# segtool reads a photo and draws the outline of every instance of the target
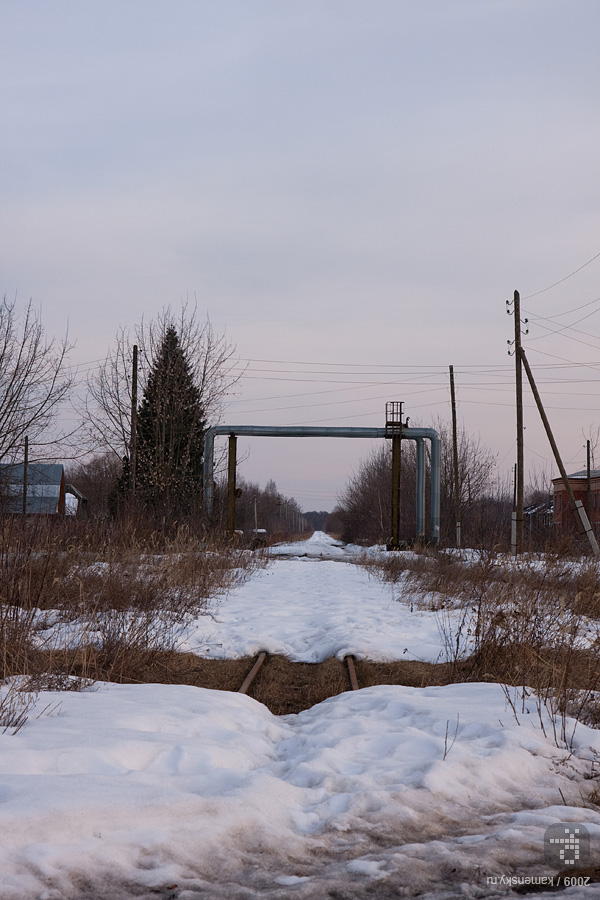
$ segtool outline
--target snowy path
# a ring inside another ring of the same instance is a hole
[[[261,651],[284,655],[294,661],[319,662],[334,655],[341,659],[348,654],[377,661],[416,659],[437,661],[444,649],[435,612],[413,611],[394,600],[392,588],[369,576],[365,569],[334,561],[340,558],[357,558],[358,548],[353,553],[340,547],[330,538],[318,531],[311,541],[276,548],[277,555],[302,552],[308,556],[275,561],[245,584],[211,606],[209,615],[198,617],[181,648],[209,658],[237,658],[254,655]]]
[[[323,898],[335,887],[342,897],[396,897],[423,891],[439,897],[500,896],[506,891],[488,887],[487,876],[523,874],[533,877],[557,872],[543,861],[544,830],[556,821],[586,823],[594,842],[600,840],[600,814],[580,807],[580,790],[590,791],[583,777],[592,770],[594,753],[600,753],[600,734],[580,726],[575,737],[580,759],[556,748],[542,733],[533,710],[518,726],[498,685],[462,685],[421,689],[385,685],[340,695],[298,715],[278,719],[250,697],[189,687],[100,685],[92,692],[42,696],[38,706],[61,700],[60,708],[31,721],[16,736],[0,735],[0,899],[10,900],[148,897],[210,898]]]
[[[252,697],[185,686],[99,684],[84,692],[42,692],[19,734],[0,733],[0,900],[208,900],[321,900],[420,896],[437,900],[511,897],[507,883],[495,879],[552,878],[563,865],[544,862],[544,832],[560,822],[587,827],[591,837],[591,863],[600,862],[600,813],[587,800],[598,783],[600,732],[578,724],[571,748],[557,747],[547,713],[530,698],[515,714],[500,685],[466,684],[424,688],[386,685],[341,694],[294,716],[276,717]],[[193,626],[188,645],[208,656],[242,656],[264,648],[303,660],[351,653],[376,659],[436,658],[441,646],[434,614],[413,613],[361,569],[325,557],[353,552],[318,537],[300,548],[310,556],[279,560],[214,606],[215,619],[204,616]],[[600,895],[600,884],[551,895],[582,900]]]

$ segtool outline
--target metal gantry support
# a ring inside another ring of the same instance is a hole
[[[235,475],[233,479],[233,491],[231,472],[235,472],[236,458],[236,437],[320,437],[384,439],[388,436],[385,428],[363,427],[276,426],[219,425],[206,430],[204,441],[204,465],[203,474],[205,515],[208,522],[212,520],[214,501],[214,442],[216,436],[230,436],[229,455],[228,527],[232,533],[231,523],[235,521]],[[416,537],[424,537],[425,509],[425,452],[424,441],[429,440],[431,444],[431,491],[429,540],[434,544],[439,543],[440,529],[440,481],[441,459],[439,434],[433,428],[409,428],[402,425],[401,440],[416,440],[417,446]]]
[[[391,439],[392,451],[392,482],[391,511],[392,533],[391,540],[386,549],[390,550],[396,550],[400,549],[401,485],[401,447],[403,432],[402,413],[403,403],[398,401],[386,402],[386,438]]]
[[[228,445],[228,495],[227,518],[227,527],[228,533],[232,536],[235,530],[235,512],[236,490],[236,468],[237,446],[237,437],[235,433],[230,433]]]

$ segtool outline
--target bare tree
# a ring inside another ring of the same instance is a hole
[[[15,301],[11,302],[5,296],[0,304],[0,461],[11,461],[21,454],[25,436],[29,437],[29,444],[39,458],[53,456],[63,435],[50,432],[73,384],[73,376],[68,366],[68,353],[72,347],[66,338],[61,341],[47,338],[39,315],[30,300],[19,317]]]
[[[358,470],[352,473],[345,488],[340,495],[338,510],[341,514],[343,523],[342,536],[345,541],[354,541],[361,540],[373,543],[382,543],[388,540],[391,533],[391,454],[388,446],[382,445],[360,462]],[[403,466],[402,475],[406,476],[406,466]]]
[[[584,446],[585,448],[587,445],[588,440],[590,444],[590,456],[591,468],[595,469],[598,468],[597,450],[600,445],[600,425],[590,425],[586,433],[582,428],[582,434],[586,442]]]
[[[84,494],[89,502],[90,513],[96,516],[108,515],[110,500],[122,471],[122,460],[110,451],[71,465],[65,475],[67,481],[71,483]]]
[[[256,483],[247,481],[241,477],[236,482],[240,494],[236,504],[236,528],[243,531],[248,535],[256,528],[265,529],[269,535],[303,533],[311,529],[296,499],[281,494],[273,480],[269,480],[263,489]],[[227,483],[223,479],[217,482],[215,494],[216,520],[224,530],[227,517]]]
[[[391,533],[391,452],[385,444],[360,463],[358,470],[350,478],[339,498],[338,513],[344,524],[342,535],[345,540],[379,543],[387,541]],[[503,502],[499,504],[494,479],[496,455],[482,444],[481,440],[461,429],[458,435],[459,481],[464,537],[474,546],[496,534],[498,517],[501,525],[510,521]],[[451,426],[439,419],[434,425],[441,439],[441,544],[452,544],[454,537],[454,479]],[[402,448],[400,537],[408,541],[414,538],[416,510],[415,496],[416,478],[416,451],[414,441],[405,441]]]
[[[88,381],[89,395],[86,404],[86,417],[97,445],[104,450],[110,449],[121,458],[128,457],[130,452],[132,390],[132,361],[134,344],[138,345],[138,397],[142,396],[146,388],[148,378],[169,330],[174,329],[178,335],[183,352],[190,365],[195,386],[198,391],[207,423],[211,426],[219,421],[226,397],[243,374],[239,369],[234,347],[225,336],[216,333],[209,319],[201,320],[195,309],[184,303],[177,314],[169,306],[154,319],[147,321],[143,319],[132,333],[122,328],[117,333],[114,345],[103,364]]]

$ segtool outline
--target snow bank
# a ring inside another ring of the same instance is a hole
[[[38,711],[53,703],[48,712],[30,720],[17,735],[0,734],[0,899],[150,896],[151,897],[323,897],[334,884],[348,897],[362,896],[366,884],[381,885],[380,897],[444,889],[444,896],[462,896],[465,882],[489,896],[485,878],[502,873],[549,873],[543,858],[544,828],[557,821],[585,822],[594,842],[600,840],[600,814],[581,807],[596,754],[600,753],[600,734],[578,725],[573,756],[557,748],[541,731],[534,712],[524,714],[517,725],[499,685],[474,684],[422,689],[392,686],[375,687],[335,697],[298,715],[278,718],[247,696],[183,686],[100,686],[92,692],[39,695]]]
[[[364,550],[355,545],[344,543],[321,531],[316,531],[305,541],[286,542],[277,544],[269,548],[268,555],[273,558],[299,558],[349,560],[356,559]]]

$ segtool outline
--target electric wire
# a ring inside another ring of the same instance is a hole
[[[567,310],[563,312],[554,314],[550,317],[536,316],[534,314],[533,318],[544,318],[550,321],[553,319],[561,317],[576,312],[589,306],[595,303],[600,302],[600,297],[574,308]],[[523,313],[528,311],[523,309]]]
[[[574,326],[584,321],[597,314],[600,310],[597,309],[592,311],[574,322],[560,326],[561,330],[565,329],[574,328]],[[553,324],[560,324],[553,321],[556,317],[535,316],[535,314],[529,322],[534,323],[541,320],[549,322]],[[600,298],[597,298],[594,303],[600,302]],[[580,332],[585,334],[587,332]]]
[[[582,340],[566,333],[563,328],[556,331],[545,326],[538,322],[538,326],[546,330],[552,334],[556,334],[561,333],[563,337],[567,339],[592,348],[596,350],[600,350],[600,346]],[[545,335],[546,338],[549,335]],[[535,340],[536,338],[530,339]]]
[[[435,365],[361,364],[344,362],[292,361],[250,358],[242,360],[248,364],[241,373],[244,379],[260,381],[274,381],[282,383],[303,382],[312,385],[332,384],[344,386],[251,398],[232,399],[225,405],[230,411],[234,405],[239,416],[251,415],[262,412],[279,412],[342,405],[371,403],[389,397],[383,394],[369,397],[355,396],[358,391],[386,387],[395,391],[402,388],[404,396],[410,398],[439,392],[448,388],[447,380],[423,382],[446,375],[447,367]],[[459,404],[512,406],[494,401],[470,399],[464,396],[465,392],[501,393],[512,389],[512,364],[494,365],[468,364],[456,368],[457,375],[464,377]],[[540,384],[554,387],[596,383],[595,379],[554,378],[549,376],[556,370],[590,368],[595,374],[600,368],[600,363],[580,363],[540,351],[532,346],[531,350],[558,361],[554,363],[542,363],[537,367],[546,371],[547,377],[540,380]],[[293,404],[286,403],[289,399],[351,392],[355,395],[349,399],[332,399],[324,402]],[[79,373],[93,370],[94,365],[105,362],[104,358],[80,363],[77,368]],[[596,396],[586,393],[553,390],[553,396]],[[424,408],[435,406],[447,406],[449,400],[442,398],[420,405]],[[284,401],[285,405],[250,408],[251,404]],[[359,374],[358,369],[363,380],[351,381],[334,376]],[[363,418],[379,414],[377,409],[350,417]],[[577,323],[554,330],[538,323],[552,334],[570,328]],[[340,421],[349,417],[339,416],[318,421]],[[380,377],[385,374],[393,374],[396,380],[385,380]],[[600,301],[596,299],[576,308],[583,308]],[[595,310],[577,321],[583,321],[600,310]],[[287,367],[283,369],[266,369],[265,365]],[[365,381],[364,375],[374,375],[376,379]],[[291,367],[312,367],[294,372]],[[534,320],[542,319],[552,322],[552,318],[540,316]],[[252,364],[260,364],[259,369],[247,368]],[[507,379],[490,381],[495,375]],[[487,380],[471,381],[476,375]],[[407,391],[408,387],[421,389]],[[561,405],[551,409],[564,409]]]
[[[561,334],[568,330],[572,330],[578,333],[591,337],[600,339],[600,337],[588,333],[574,327],[576,325],[584,321],[597,314],[600,310],[594,310],[583,317],[572,323],[563,325],[556,329],[551,329],[541,324],[540,319],[554,324],[552,317],[535,317],[531,320],[531,324],[536,324],[550,332],[550,334]],[[545,339],[551,335],[547,334],[527,339],[529,343],[534,340]]]
[[[532,347],[530,351],[555,359],[560,360],[567,365],[560,366],[563,368],[589,368],[595,371],[600,371],[600,363],[576,363],[563,357],[540,350],[537,348]]]
[[[597,254],[573,271],[564,277],[550,285],[544,288],[526,296],[520,299],[525,300],[530,299],[548,291],[557,286],[563,283],[567,280],[572,277],[600,257],[600,251]]]

